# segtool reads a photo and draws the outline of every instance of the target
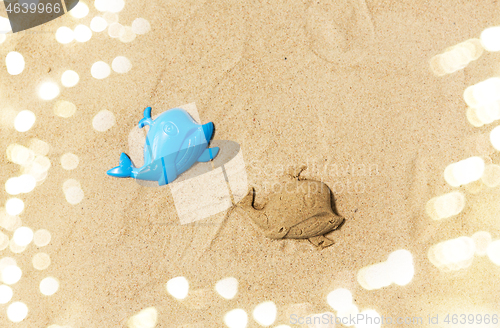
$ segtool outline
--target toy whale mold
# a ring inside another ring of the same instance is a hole
[[[144,148],[144,166],[138,168],[134,167],[130,158],[124,152],[120,156],[119,166],[107,171],[108,175],[120,178],[132,178],[151,181],[158,181],[160,186],[173,182],[179,175],[187,170],[197,162],[207,162],[213,159],[219,152],[219,147],[208,148],[209,142],[213,135],[215,125],[211,122],[203,125],[197,124],[185,110],[178,108],[171,109],[158,116],[154,121],[151,117],[151,107],[147,107],[144,111],[144,118],[140,120],[138,126],[142,128],[147,125],[150,127],[146,137],[146,142]]]
[[[335,214],[332,209],[331,191],[327,185],[319,181],[306,180],[299,175],[306,167],[302,167],[297,170],[290,172],[291,179],[287,179],[279,185],[281,192],[272,194],[264,206],[259,209],[254,206],[255,193],[252,187],[244,199],[238,204],[264,233],[266,237],[273,239],[308,239],[312,244],[321,249],[333,245],[334,241],[324,236],[330,232],[339,228],[344,223],[344,218]]]

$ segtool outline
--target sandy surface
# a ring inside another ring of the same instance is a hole
[[[441,176],[446,165],[472,155],[495,155],[481,141],[490,128],[474,128],[466,121],[463,89],[492,75],[499,57],[488,53],[462,71],[436,78],[429,68],[429,58],[464,40],[478,36],[484,28],[500,23],[496,1],[383,1],[287,1],[254,3],[241,1],[128,1],[119,19],[126,26],[139,16],[151,22],[151,31],[128,44],[109,37],[106,32],[94,33],[89,42],[61,45],[53,36],[58,27],[87,24],[98,13],[91,4],[89,16],[79,20],[67,15],[35,29],[11,35],[0,46],[1,59],[12,49],[23,54],[27,67],[21,75],[11,76],[0,66],[0,109],[30,110],[38,117],[34,127],[24,134],[2,125],[0,143],[3,150],[13,143],[27,145],[32,137],[49,143],[51,167],[45,181],[29,193],[18,196],[26,203],[21,222],[33,229],[49,229],[53,241],[42,249],[52,257],[50,267],[38,272],[31,264],[31,257],[40,250],[32,244],[19,255],[3,249],[0,255],[14,257],[23,271],[23,278],[13,286],[13,301],[24,301],[30,310],[27,319],[14,325],[5,318],[7,305],[0,305],[0,325],[4,327],[46,327],[52,324],[74,327],[124,327],[128,318],[143,308],[154,306],[158,311],[158,327],[223,327],[223,314],[237,307],[249,312],[249,328],[258,326],[251,317],[252,308],[264,301],[273,301],[279,310],[275,325],[288,324],[290,313],[310,314],[331,311],[325,296],[336,287],[349,288],[360,310],[371,308],[386,316],[418,316],[498,310],[498,268],[486,258],[479,258],[470,268],[454,272],[441,272],[428,261],[427,251],[434,243],[484,230],[498,237],[499,225],[494,215],[469,206],[456,219],[434,223],[425,213],[425,203],[433,197],[452,190]],[[281,177],[284,167],[307,165],[304,177],[324,181],[334,192],[337,212],[347,219],[341,229],[328,235],[337,243],[319,252],[306,241],[269,240],[239,211],[225,212],[190,225],[180,225],[169,187],[147,188],[131,180],[109,178],[105,171],[117,165],[120,152],[129,152],[128,136],[147,106],[153,106],[153,114],[195,102],[202,122],[214,121],[217,129],[214,139],[238,142],[245,160],[248,185],[256,188],[259,199],[264,199],[270,185]],[[356,282],[356,274],[362,267],[386,260],[390,252],[405,248],[414,256],[415,275],[410,284],[367,291]],[[80,73],[80,82],[75,88],[62,88],[59,98],[51,101],[39,100],[35,90],[44,80],[60,81],[61,74],[69,68]],[[119,54],[132,60],[133,70],[97,81],[90,74],[90,66],[99,59],[109,63]],[[166,281],[184,275],[190,283],[190,292],[183,302],[173,299],[165,290]],[[213,291],[215,282],[230,275],[239,281],[239,292],[233,300],[224,300]],[[68,204],[61,188],[64,180],[78,179],[86,197],[78,205]],[[116,116],[116,125],[103,133],[92,129],[92,118],[104,108]],[[58,99],[70,100],[78,107],[74,116],[65,119],[54,115],[53,106]],[[50,297],[41,295],[38,288],[41,278],[54,275],[60,282],[59,292]],[[19,174],[19,166],[1,157],[0,182]],[[69,151],[80,157],[77,169],[63,170],[59,157]],[[498,202],[495,192],[489,191],[491,202]],[[1,203],[12,197],[1,191]],[[471,202],[479,202],[482,196],[474,195]]]

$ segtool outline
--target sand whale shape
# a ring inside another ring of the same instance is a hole
[[[197,162],[207,162],[213,159],[218,153],[219,147],[208,148],[208,144],[213,135],[215,125],[211,122],[203,125],[197,124],[185,110],[178,108],[171,109],[163,113],[154,120],[151,117],[151,107],[147,107],[144,111],[144,118],[139,121],[139,129],[147,125],[151,128],[147,134],[144,149],[144,166],[138,168],[134,167],[128,155],[121,153],[119,166],[107,171],[108,175],[120,178],[132,178],[151,181],[158,181],[160,186],[170,183]]]
[[[326,238],[326,234],[336,229],[343,223],[344,219],[333,212],[331,202],[331,192],[328,186],[322,182],[302,179],[299,172],[289,181],[285,181],[280,184],[280,190],[276,193],[272,194],[263,208],[259,209],[254,206],[254,192],[253,187],[246,197],[238,204],[264,233],[268,238],[277,239],[308,239],[311,243],[320,248],[324,248],[334,244],[333,240]]]

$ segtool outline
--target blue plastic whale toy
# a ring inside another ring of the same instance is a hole
[[[144,118],[139,121],[139,129],[147,125],[150,127],[146,137],[146,142],[144,148],[144,166],[138,168],[134,167],[128,155],[121,153],[119,166],[107,171],[108,175],[120,178],[126,178],[130,177],[141,180],[158,181],[160,186],[173,182],[178,176],[197,162],[207,162],[213,159],[219,152],[219,147],[208,148],[209,142],[213,135],[215,125],[211,122],[203,125],[197,124],[185,110],[178,108],[171,109],[163,113],[154,120],[151,117],[151,107],[147,107],[144,111]]]

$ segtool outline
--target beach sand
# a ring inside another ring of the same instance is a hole
[[[27,146],[33,137],[48,143],[51,166],[46,179],[30,193],[14,196],[23,199],[22,224],[34,230],[47,229],[53,237],[49,245],[41,248],[30,244],[25,251],[14,255],[7,247],[0,255],[14,257],[24,274],[13,287],[13,301],[24,301],[30,312],[22,323],[10,323],[5,315],[8,304],[0,306],[0,326],[7,327],[124,327],[131,316],[150,306],[158,311],[157,327],[224,327],[224,314],[239,307],[248,313],[248,327],[260,327],[251,316],[256,304],[272,300],[278,309],[274,326],[290,323],[290,317],[333,311],[327,302],[327,294],[337,288],[349,288],[360,311],[372,308],[385,317],[423,317],[426,328],[428,315],[452,313],[498,313],[499,268],[486,258],[477,257],[469,268],[443,273],[428,260],[428,248],[439,242],[483,230],[499,236],[497,205],[473,207],[487,197],[492,205],[498,203],[498,190],[468,195],[466,209],[454,218],[435,222],[425,214],[425,204],[431,198],[454,190],[442,178],[446,165],[474,155],[497,157],[485,138],[491,127],[475,128],[467,122],[463,92],[466,87],[494,75],[499,56],[486,54],[463,70],[437,78],[430,69],[429,60],[449,47],[479,35],[484,28],[499,24],[499,5],[494,1],[369,1],[355,0],[315,2],[306,1],[250,2],[239,1],[128,1],[119,15],[121,25],[130,25],[137,16],[149,20],[152,30],[127,44],[109,37],[106,31],[94,34],[87,43],[59,44],[53,36],[58,27],[86,24],[99,12],[89,3],[90,14],[80,20],[67,15],[34,29],[11,35],[0,46],[1,58],[15,50],[23,55],[27,66],[21,75],[11,77],[2,66],[0,97],[3,116],[25,109],[36,114],[36,124],[23,134],[4,124],[0,140],[2,150],[15,143]],[[128,135],[150,105],[155,113],[194,102],[203,123],[213,121],[217,129],[213,140],[229,140],[240,144],[248,185],[256,189],[258,202],[263,202],[273,184],[282,178],[284,169],[307,165],[303,177],[327,183],[334,195],[336,211],[347,220],[340,229],[327,235],[336,243],[320,251],[305,240],[270,240],[240,211],[225,211],[191,224],[180,224],[170,187],[147,188],[130,179],[116,179],[106,175],[107,170],[117,165],[120,152],[129,152]],[[389,254],[401,248],[412,252],[415,275],[409,284],[366,291],[356,280],[360,268],[387,260]],[[37,96],[37,87],[47,79],[59,83],[61,74],[68,69],[78,72],[81,79],[75,88],[61,88],[60,96],[46,102]],[[117,55],[131,60],[132,71],[99,80],[90,76],[91,65],[100,60],[110,64]],[[184,300],[177,300],[166,292],[166,282],[181,275],[189,281],[189,294]],[[226,300],[213,291],[216,282],[229,276],[238,279],[238,292],[233,300]],[[61,185],[69,178],[79,181],[85,197],[76,205],[67,202]],[[93,117],[103,109],[113,113],[117,123],[105,132],[96,131],[92,126]],[[75,103],[77,113],[66,119],[54,114],[53,107],[59,99]],[[47,297],[39,293],[40,281],[49,275],[58,279],[60,286],[56,294]],[[0,182],[19,175],[19,166],[2,156]],[[49,253],[52,262],[46,270],[35,270],[30,261],[37,252]],[[79,156],[78,168],[69,171],[62,168],[59,158],[68,151]],[[12,197],[2,190],[1,203]]]

